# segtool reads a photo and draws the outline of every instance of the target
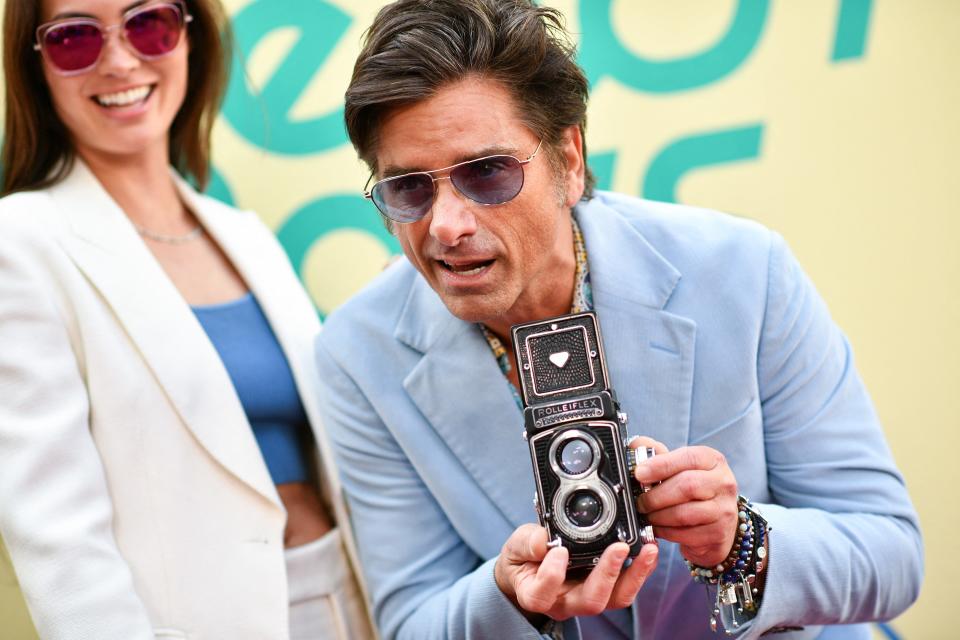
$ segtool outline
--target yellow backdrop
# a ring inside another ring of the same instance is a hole
[[[960,3],[951,0],[555,0],[579,39],[583,64],[593,84],[588,133],[591,162],[603,186],[625,192],[717,208],[759,220],[785,235],[852,341],[858,361],[921,516],[926,541],[927,579],[918,604],[875,636],[908,639],[952,637],[953,539],[960,527],[953,490],[960,479],[954,458],[960,446],[960,251],[960,207],[957,195],[960,87],[955,66],[960,57]],[[342,98],[362,32],[382,3],[374,0],[228,0],[248,75],[236,74],[215,135],[216,195],[259,213],[278,234],[323,315],[376,274],[397,247],[359,194],[367,175],[347,143],[341,126]],[[34,638],[8,558],[0,552],[0,638]]]

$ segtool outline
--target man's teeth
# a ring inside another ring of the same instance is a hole
[[[481,265],[474,268],[469,269],[465,270],[455,270],[455,272],[461,275],[473,275],[478,273],[483,270],[485,265]]]
[[[477,266],[470,267],[466,265],[461,266],[443,262],[444,266],[449,270],[459,275],[475,275],[484,269],[489,264],[489,260],[485,262],[473,263]]]
[[[100,94],[95,96],[96,101],[103,106],[127,106],[141,101],[145,99],[151,90],[149,86],[143,86],[119,92],[107,94]]]

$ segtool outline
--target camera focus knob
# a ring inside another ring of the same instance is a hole
[[[633,477],[637,464],[637,449],[628,449],[626,453],[626,457],[629,476]]]

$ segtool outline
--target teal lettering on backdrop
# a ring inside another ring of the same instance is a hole
[[[588,161],[589,166],[596,179],[596,189],[609,190],[612,188],[613,176],[617,154],[616,152],[606,152],[595,154],[589,154]]]
[[[222,174],[212,166],[210,181],[205,190],[205,193],[223,202],[231,205],[235,205],[235,200],[229,185]]]
[[[716,82],[736,70],[754,50],[764,29],[770,0],[740,0],[726,33],[709,49],[684,57],[662,60],[649,60],[630,51],[617,37],[612,25],[612,7],[614,0],[580,0],[579,11],[582,32],[579,60],[584,67],[592,85],[604,76],[608,75],[636,90],[654,93],[668,93],[692,89]]]
[[[769,9],[769,0],[739,0],[734,14],[726,31],[711,48],[687,56],[664,60],[649,60],[629,50],[613,30],[612,8],[614,0],[581,0],[578,8],[582,32],[579,59],[593,85],[606,75],[635,90],[650,93],[674,93],[692,90],[719,81],[739,68],[754,50],[763,33]],[[764,125],[760,124],[691,135],[670,142],[651,159],[639,190],[647,198],[676,202],[679,181],[693,169],[758,158]],[[832,54],[832,62],[861,58],[865,50],[873,0],[840,0]],[[618,153],[611,151],[590,155],[590,163],[597,176],[599,189],[611,186]]]
[[[864,54],[873,0],[842,0],[840,4],[832,56],[832,62],[860,58]]]
[[[334,195],[319,198],[307,204],[292,214],[277,231],[278,238],[290,259],[295,270],[303,277],[305,261],[311,246],[324,235],[330,232],[347,228],[352,228],[368,233],[385,245],[391,254],[398,254],[401,250],[398,241],[386,229],[381,219],[370,202],[361,196],[351,195]],[[330,309],[320,309],[321,316]]]
[[[643,198],[673,202],[677,201],[676,194],[678,183],[683,176],[692,170],[709,166],[753,159],[759,156],[763,128],[760,124],[687,136],[671,142],[658,152],[649,165],[642,187]]]
[[[252,144],[274,152],[293,155],[318,153],[348,142],[343,122],[343,105],[319,117],[303,121],[291,120],[289,113],[315,73],[327,59],[351,24],[352,19],[337,8],[321,0],[255,0],[237,13],[233,19],[238,56],[230,80],[222,113],[233,127]],[[258,92],[249,88],[243,64],[263,38],[280,28],[296,28],[301,36],[277,69]]]

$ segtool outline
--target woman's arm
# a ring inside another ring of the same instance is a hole
[[[118,549],[112,532],[112,505],[102,465],[89,429],[90,408],[81,365],[72,339],[66,310],[57,304],[56,281],[44,267],[44,259],[58,250],[54,242],[0,211],[0,527],[36,628],[42,638],[88,638],[125,640],[154,637],[146,609],[135,592],[131,572]]]

